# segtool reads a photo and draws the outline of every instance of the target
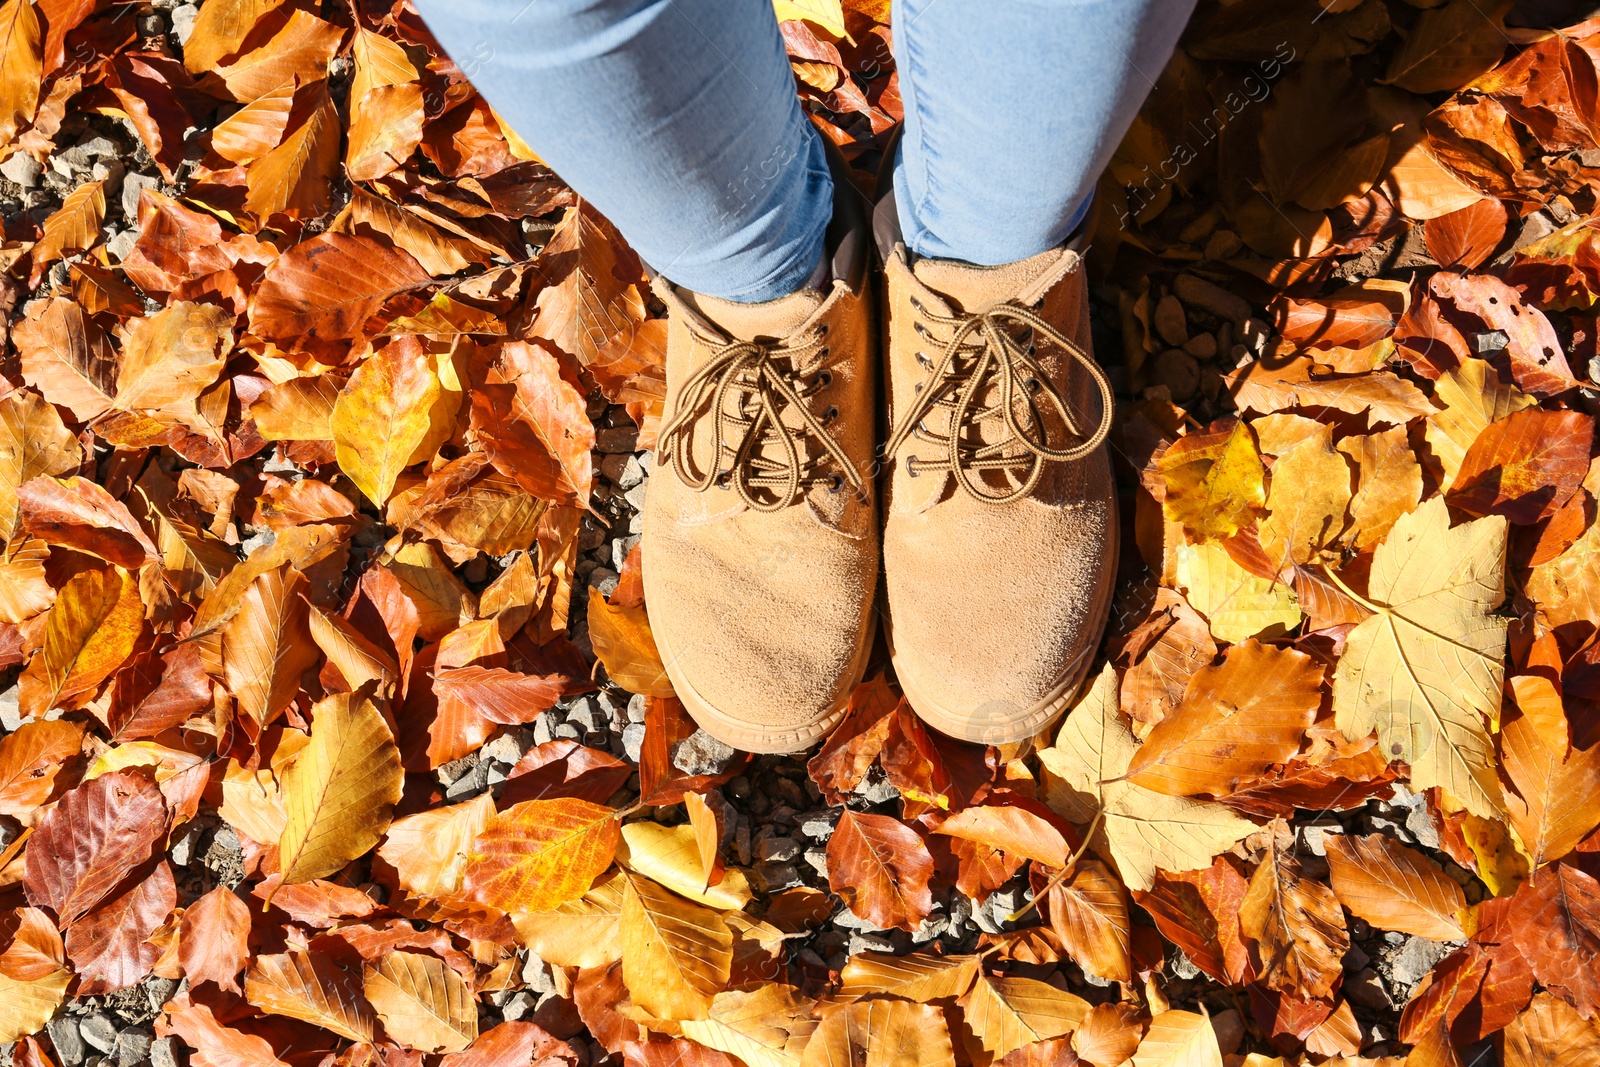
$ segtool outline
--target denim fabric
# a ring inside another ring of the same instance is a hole
[[[698,292],[746,303],[774,299],[800,288],[818,265],[832,208],[832,186],[820,137],[802,113],[770,0],[417,0],[417,6],[444,48],[505,120],[567,182],[608,217],[649,264],[673,282]],[[1074,227],[1097,177],[1169,55],[1195,0],[1005,0],[980,6],[965,0],[894,0],[895,51],[907,121],[894,183],[908,246],[918,254],[991,265],[1019,259],[1057,245]]]

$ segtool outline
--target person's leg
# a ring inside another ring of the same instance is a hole
[[[745,303],[776,299],[800,288],[820,262],[832,204],[832,184],[821,140],[801,111],[775,16],[769,0],[418,0],[417,6],[444,48],[500,115],[564,180],[608,217],[648,264],[676,284],[704,294]]]
[[[907,248],[918,255],[991,266],[1014,262],[1060,245],[1080,220],[1098,178],[1169,57],[1196,0],[1014,0],[985,6],[979,17],[969,5],[949,0],[893,0],[893,39],[906,117],[894,179],[897,206]]]

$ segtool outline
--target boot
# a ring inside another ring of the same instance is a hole
[[[688,712],[704,730],[737,749],[761,753],[800,752],[825,735],[842,717],[872,647],[879,544],[874,482],[876,355],[869,274],[870,236],[849,183],[840,179],[829,236],[832,283],[766,303],[738,304],[659,284],[669,310],[665,412],[644,511],[643,570],[648,616],[667,674]]]
[[[1080,253],[1068,245],[1001,267],[911,257],[901,241],[892,193],[875,211],[874,225],[885,262],[889,433],[883,450],[886,473],[883,554],[887,596],[886,628],[896,673],[908,702],[927,723],[947,735],[987,745],[1020,741],[1049,725],[1074,698],[1094,657],[1113,593],[1117,543],[1117,502],[1104,441],[1111,424],[1113,398],[1109,382],[1092,357],[1085,273]]]

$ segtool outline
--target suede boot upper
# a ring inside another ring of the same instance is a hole
[[[985,268],[927,258],[914,264],[898,242],[886,257],[886,378],[890,429],[883,546],[891,645],[896,673],[913,708],[936,729],[978,743],[1009,743],[1035,734],[1061,713],[1085,676],[1104,624],[1115,573],[1116,501],[1103,439],[1112,404],[1109,386],[1091,358],[1086,283],[1080,255],[1066,247],[1002,267]],[[1047,326],[1077,346],[1081,357],[1051,340],[1038,326]],[[1037,451],[1018,441],[1019,429]]]
[[[702,728],[739,749],[758,752],[798,752],[825,734],[841,717],[864,670],[873,632],[879,541],[874,482],[875,353],[864,230],[858,223],[839,245],[831,284],[763,304],[736,304],[661,285],[669,307],[666,413],[644,511],[643,570],[649,619],[664,663],[680,699]]]

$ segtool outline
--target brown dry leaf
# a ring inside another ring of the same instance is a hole
[[[1333,677],[1333,703],[1338,724],[1347,739],[1358,740],[1376,729],[1384,756],[1410,763],[1413,788],[1440,787],[1483,818],[1495,818],[1505,811],[1485,721],[1498,716],[1506,632],[1506,620],[1487,614],[1503,600],[1506,521],[1496,515],[1451,528],[1444,499],[1435,497],[1398,521],[1374,555],[1368,594],[1376,613],[1351,631]]]
[[[693,828],[685,824],[669,827],[649,821],[639,821],[622,827],[622,841],[616,856],[619,865],[642,874],[693,901],[726,911],[741,911],[753,898],[745,874],[736,870],[728,873],[715,885],[705,885],[700,858],[700,846]]]
[[[1091,1008],[1080,1025],[1074,1030],[1071,1040],[1072,1049],[1079,1058],[1097,1067],[1117,1067],[1129,1059],[1138,1047],[1143,1036],[1145,1022],[1138,1007],[1130,1004],[1102,1003]]]
[[[66,473],[82,463],[82,449],[52,406],[38,395],[28,391],[17,390],[0,399],[0,541],[9,541],[15,531],[19,506],[18,489],[35,478]]]
[[[1582,749],[1571,746],[1560,694],[1548,679],[1533,674],[1510,679],[1520,713],[1504,720],[1497,741],[1503,774],[1511,787],[1505,794],[1510,821],[1535,868],[1569,854],[1600,822],[1600,745]]]
[[[157,558],[157,550],[128,508],[98,484],[81,477],[62,479],[39,477],[23,484],[18,490],[21,525],[40,540],[88,554],[134,571]]]
[[[1586,1020],[1567,1002],[1547,992],[1540,992],[1534,996],[1528,1007],[1505,1029],[1501,1044],[1504,1067],[1593,1067],[1600,1062],[1600,1028],[1593,1019]]]
[[[329,341],[347,340],[360,335],[366,322],[391,296],[430,283],[430,276],[407,252],[370,237],[327,232],[296,245],[275,260],[250,295],[251,331],[268,340],[292,346],[306,339]]]
[[[496,467],[533,495],[561,504],[587,502],[592,484],[595,431],[587,416],[583,396],[562,377],[559,359],[543,345],[514,342],[502,346],[492,372],[472,398],[472,427]]]
[[[989,803],[968,807],[950,816],[939,825],[935,832],[993,848],[1056,868],[1065,867],[1073,847],[1058,817],[1041,805],[1022,797],[1011,802]]]
[[[1156,1014],[1131,1059],[1132,1067],[1221,1067],[1223,1062],[1216,1035],[1208,1016],[1183,1011],[1170,1010]]]
[[[1333,890],[1338,899],[1353,914],[1384,930],[1393,930],[1437,941],[1463,940],[1469,931],[1462,924],[1467,905],[1461,887],[1447,876],[1439,866],[1425,856],[1379,833],[1363,837],[1324,836]]]
[[[929,882],[934,873],[933,859],[917,831],[889,816],[856,813],[847,809],[842,812],[827,846],[829,887],[858,915],[883,929],[894,927],[912,930],[931,912],[933,903]]]
[[[878,1067],[957,1067],[945,1016],[938,1006],[891,1000],[872,1000],[845,1005],[825,1015],[808,1044],[801,1061],[802,1067],[836,1067],[843,1064]]]
[[[9,145],[21,128],[33,121],[37,111],[43,73],[41,26],[34,5],[28,0],[11,0],[0,11],[0,145]]]
[[[78,756],[83,745],[84,728],[78,724],[58,720],[23,723],[18,730],[0,739],[0,815],[27,816],[49,799],[55,787],[57,776],[69,762]]]
[[[1455,476],[1448,498],[1450,505],[1474,517],[1498,513],[1514,524],[1530,525],[1555,513],[1579,488],[1589,470],[1595,420],[1579,412],[1553,412],[1534,408],[1515,412],[1485,428],[1468,449]]]
[[[119,328],[122,352],[114,404],[118,410],[142,414],[189,413],[203,391],[217,380],[233,343],[233,317],[222,308],[207,304],[177,302],[154,314],[130,320]]]
[[[44,303],[42,311],[16,322],[11,335],[19,355],[23,380],[44,395],[50,402],[67,409],[75,420],[86,423],[110,409],[116,388],[117,360],[106,334],[78,303],[60,296]],[[29,394],[13,393],[14,398]]]
[[[56,594],[48,579],[45,565],[50,555],[50,548],[43,540],[18,538],[0,553],[0,622],[18,624],[32,619],[50,607]]]
[[[981,975],[960,1001],[966,1024],[973,1030],[986,1050],[1000,1058],[1030,1043],[1061,1036],[1071,1032],[1084,1020],[1090,1006],[1081,998],[1043,982],[1025,978],[993,978]]]
[[[364,967],[363,990],[389,1035],[404,1047],[430,1053],[465,1051],[478,1036],[478,1005],[472,988],[458,973],[436,957],[407,951],[386,952],[377,963]]]
[[[1399,518],[1415,509],[1421,501],[1423,489],[1422,468],[1408,442],[1405,427],[1397,426],[1381,433],[1346,437],[1335,446],[1357,466],[1357,487],[1349,506],[1351,522],[1350,535],[1357,550],[1369,551],[1382,541]]]
[[[236,977],[249,963],[248,935],[250,930],[249,906],[236,893],[224,886],[218,886],[184,909],[179,932],[179,958],[191,988],[203,981],[214,981],[223,989],[236,993],[243,992]]]
[[[608,675],[618,684],[631,691],[654,697],[672,697],[674,693],[654,641],[644,608],[625,608],[611,604],[591,586],[589,593],[588,616],[589,632],[596,656],[605,666]]]
[[[346,173],[352,181],[372,181],[386,176],[404,163],[422,142],[426,113],[422,86],[416,82],[374,86],[359,98],[360,105],[353,113],[345,159]]]
[[[186,69],[196,75],[215,68],[224,59],[237,52],[250,32],[266,14],[281,6],[284,0],[214,0],[202,8],[183,51]]]
[[[208,68],[220,81],[235,101],[249,102],[274,90],[287,83],[309,84],[326,78],[328,64],[340,47],[345,30],[298,9],[291,12],[287,20],[273,37],[231,63]]]
[[[1185,447],[1191,438],[1181,438],[1156,461],[1165,483],[1164,511],[1169,520],[1180,523],[1194,541],[1223,540],[1255,522],[1267,501],[1264,466],[1254,436],[1248,424],[1241,419],[1227,436],[1207,435],[1191,439],[1206,443],[1199,447]]]
[[[1444,373],[1435,384],[1434,400],[1442,409],[1429,415],[1424,427],[1425,436],[1431,450],[1443,466],[1446,476],[1441,489],[1450,488],[1467,452],[1479,435],[1490,425],[1536,403],[1536,399],[1525,394],[1514,385],[1502,383],[1493,367],[1484,360],[1471,359]]]
[[[59,259],[86,251],[98,242],[106,210],[104,184],[104,180],[87,182],[77,187],[63,199],[62,206],[43,222],[43,234],[31,251],[32,272],[31,283],[36,285],[50,264]]]
[[[1252,363],[1225,378],[1240,409],[1260,414],[1299,409],[1314,411],[1330,408],[1366,417],[1369,425],[1405,423],[1411,419],[1431,414],[1435,410],[1417,387],[1388,371],[1374,371],[1363,374],[1330,374],[1318,369],[1310,357],[1298,356],[1275,366],[1265,361]]]
[[[960,998],[970,989],[979,972],[980,958],[974,955],[938,956],[921,953],[899,956],[863,951],[849,957],[841,973],[840,996],[853,997],[885,995],[923,1003],[948,998]]]
[[[493,797],[486,793],[466,802],[421,812],[396,820],[389,828],[376,854],[395,867],[401,888],[424,897],[451,897],[460,891],[465,870],[474,842],[495,814]]]
[[[293,83],[286,83],[242,107],[211,130],[211,149],[218,155],[236,164],[249,164],[266,155],[279,145],[287,128],[296,95]]]
[[[1131,982],[1133,977],[1131,954],[1131,929],[1127,891],[1107,866],[1096,860],[1079,860],[1071,877],[1051,889],[1048,897],[1050,924],[1072,958],[1089,974],[1112,981]]]
[[[178,900],[170,864],[162,859],[151,874],[106,901],[71,926],[65,936],[65,949],[78,975],[82,995],[98,995],[132,987],[149,975],[163,948],[152,937],[169,918]]]
[[[309,628],[309,606],[304,598],[308,584],[304,576],[288,563],[260,574],[238,594],[236,612],[221,629],[222,677],[237,700],[240,710],[264,726],[274,721],[293,700],[301,687],[301,676],[315,665],[320,657]]]
[[[476,839],[464,873],[463,892],[472,898],[510,913],[547,911],[584,895],[612,862],[621,836],[615,810],[574,797],[525,801],[495,815]]]
[[[519,937],[543,959],[556,966],[585,968],[598,967],[620,960],[620,925],[625,877],[619,870],[595,880],[593,887],[580,898],[543,912],[518,912],[511,914]]]
[[[373,1009],[364,996],[360,980],[325,953],[291,951],[281,954],[257,956],[246,975],[245,994],[250,1003],[265,1012],[302,1020],[354,1041],[371,1041],[374,1035],[375,1019]]]
[[[313,709],[310,741],[281,775],[287,821],[278,846],[284,883],[305,881],[330,875],[374,847],[392,822],[392,807],[400,800],[403,778],[399,756],[389,725],[371,699],[353,694],[334,694],[317,703]]]
[[[415,461],[414,455],[430,433],[430,410],[439,398],[441,387],[433,363],[415,340],[391,342],[361,364],[342,389],[329,420],[339,466],[371,501],[380,505],[388,501],[401,471]]]
[[[1220,665],[1203,667],[1191,677],[1181,705],[1153,728],[1128,765],[1127,779],[1138,786],[1174,796],[1199,794],[1226,795],[1240,782],[1261,775],[1271,764],[1287,762],[1299,749],[1306,729],[1314,722],[1321,699],[1322,667],[1307,655],[1293,649],[1281,649],[1252,640],[1231,647]]]
[[[1259,538],[1269,557],[1281,566],[1291,563],[1306,564],[1325,555],[1332,555],[1347,526],[1346,514],[1352,499],[1350,470],[1343,456],[1333,448],[1332,427],[1321,423],[1314,434],[1279,455],[1272,471],[1271,488],[1266,501],[1267,515],[1260,525]]]
[[[167,806],[155,782],[134,771],[119,771],[101,776],[68,792],[43,818],[28,843],[24,884],[30,904],[51,909],[62,926],[70,924],[89,912],[131,872],[149,860],[157,842],[166,836]]]
[[[264,222],[279,213],[293,219],[311,218],[323,214],[329,206],[329,183],[337,169],[339,146],[339,117],[324,82],[320,81],[295,96],[293,110],[305,113],[304,120],[276,146],[248,166],[245,210]]]
[[[1128,726],[1118,716],[1115,670],[1108,665],[1086,690],[1060,728],[1054,745],[1039,752],[1044,769],[1042,796],[1052,809],[1074,823],[1084,825],[1101,816],[1090,843],[1098,853],[1112,861],[1128,888],[1143,891],[1152,887],[1157,870],[1183,871],[1207,867],[1214,856],[1257,829],[1254,824],[1211,802],[1159,794],[1122,779],[1139,746]]]
[[[1304,877],[1299,858],[1282,850],[1273,840],[1251,879],[1249,889],[1240,905],[1239,920],[1244,935],[1254,941],[1258,956],[1257,973],[1269,988],[1306,997],[1328,996],[1342,975],[1342,958],[1350,942],[1339,900],[1330,888]]]
[[[1178,705],[1194,672],[1215,658],[1217,649],[1205,620],[1175,591],[1161,587],[1155,590],[1155,598],[1148,615],[1122,642],[1122,652],[1113,660],[1121,666],[1130,654],[1137,657],[1123,674],[1120,697],[1121,710],[1137,723],[1147,727],[1159,722]]]
[[[748,1067],[799,1067],[804,1050],[818,1023],[812,1015],[813,1002],[788,985],[768,983],[749,991],[724,991],[714,996],[707,1018],[703,1020],[683,1020],[681,1027],[684,1035],[701,1044],[737,1057]]]
[[[155,1021],[155,1029],[158,1036],[178,1035],[192,1048],[191,1061],[198,1067],[289,1067],[274,1054],[272,1046],[265,1038],[220,1025],[209,1007],[190,1003],[186,991],[168,1001]]]
[[[144,607],[134,575],[118,567],[82,571],[62,586],[46,618],[43,647],[19,679],[19,701],[23,714],[42,716],[48,709],[63,705],[97,687],[130,657],[144,624]]]
[[[715,995],[723,989],[730,977],[733,937],[720,912],[686,901],[648,879],[634,875],[624,875],[621,922],[623,977],[634,1003],[659,1018],[674,1020],[709,1019]]]

